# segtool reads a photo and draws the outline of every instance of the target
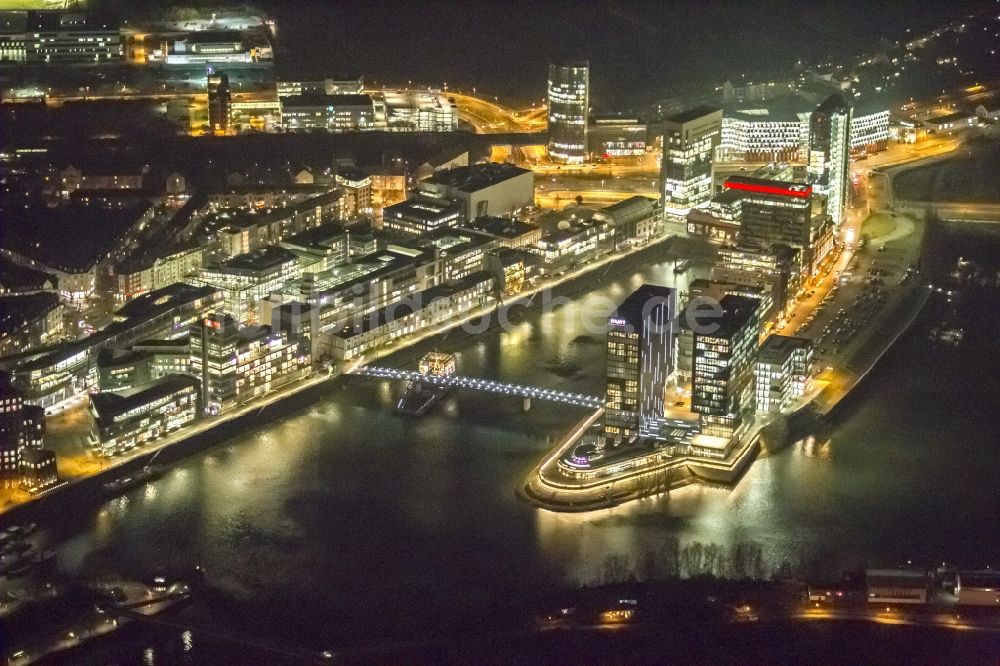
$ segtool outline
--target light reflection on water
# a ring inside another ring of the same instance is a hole
[[[204,566],[209,584],[242,602],[259,604],[290,622],[314,624],[333,608],[344,611],[332,625],[363,633],[383,619],[419,606],[430,619],[540,590],[598,579],[608,555],[625,555],[632,565],[670,538],[727,547],[744,541],[760,544],[769,566],[817,561],[834,574],[862,560],[889,566],[903,556],[967,561],[1000,550],[1000,536],[991,528],[1000,505],[993,471],[969,461],[995,445],[963,401],[941,405],[927,399],[923,387],[968,373],[969,368],[915,346],[895,357],[869,381],[864,399],[833,430],[758,460],[734,490],[696,485],[616,508],[585,514],[558,514],[532,508],[514,498],[514,488],[557,437],[581,417],[580,410],[536,401],[526,414],[519,401],[483,394],[457,392],[426,417],[414,420],[390,413],[401,385],[384,381],[333,387],[325,398],[299,413],[185,461],[154,483],[101,506],[87,529],[70,536],[60,549],[59,565],[71,571],[145,573],[166,562],[177,567]],[[431,348],[460,353],[459,372],[586,393],[603,391],[604,341],[585,332],[580,314],[656,275],[672,283],[672,264],[663,264],[640,275],[606,282],[600,294],[581,295],[576,307],[526,316],[508,332],[428,343],[411,351],[416,356]],[[971,339],[961,353],[979,354]],[[693,267],[681,280],[700,277]],[[926,384],[913,371],[928,374]]]

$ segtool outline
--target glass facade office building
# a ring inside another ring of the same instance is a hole
[[[808,169],[817,193],[827,195],[827,211],[837,228],[842,223],[847,202],[847,191],[849,179],[852,109],[850,104],[841,94],[835,94],[826,99],[813,113],[810,120],[809,147],[809,160]]]
[[[683,216],[691,208],[710,199],[712,192],[713,170],[713,155],[720,141],[723,110],[708,106],[701,106],[670,116],[664,121],[663,138],[663,155],[661,167],[662,192],[665,211]]]
[[[548,89],[548,127],[549,131],[548,154],[555,161],[573,164],[582,164],[587,158],[587,121],[589,105],[589,63],[585,61],[566,65],[551,64],[549,68]]]
[[[692,411],[698,412],[702,434],[728,438],[736,437],[744,426],[750,422],[756,406],[754,399],[755,363],[758,333],[758,313],[760,302],[756,299],[728,294],[719,301],[722,310],[721,317],[703,320],[703,326],[693,327]]]
[[[673,371],[674,320],[676,309],[675,290],[653,285],[643,285],[623,302],[608,319],[607,352],[607,392],[604,428],[604,440],[611,445],[629,440],[638,435],[656,431],[664,415],[664,396],[668,379]]]

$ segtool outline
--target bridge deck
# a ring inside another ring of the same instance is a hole
[[[437,376],[411,371],[373,366],[366,366],[357,370],[355,374],[384,379],[407,380],[420,380],[432,385],[454,387],[563,403],[595,409],[603,406],[605,400],[601,397],[530,386],[499,382],[492,380],[455,375],[445,376]]]

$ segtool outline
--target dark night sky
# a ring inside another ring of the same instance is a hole
[[[411,80],[456,86],[478,85],[479,89],[524,99],[542,96],[549,58],[590,58],[592,65],[592,95],[595,106],[618,106],[638,90],[662,89],[694,79],[718,81],[744,73],[783,71],[801,57],[808,59],[864,51],[884,36],[896,38],[906,26],[933,26],[958,17],[984,2],[971,0],[809,1],[756,0],[751,2],[701,0],[636,3],[617,0],[570,2],[467,0],[460,2],[409,0],[346,0],[334,2],[265,2],[266,9],[276,18],[285,58],[323,72],[364,74],[367,79],[394,84]]]

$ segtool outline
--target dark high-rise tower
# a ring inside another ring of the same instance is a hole
[[[231,94],[228,77],[223,71],[218,71],[209,75],[207,80],[208,98],[208,110],[210,131],[217,135],[223,135],[228,133],[230,124],[230,114]]]
[[[589,105],[589,62],[583,61],[565,65],[551,64],[549,68],[548,89],[548,129],[549,133],[548,154],[553,160],[572,164],[581,164],[585,161],[587,153],[587,120]]]
[[[692,411],[697,412],[703,434],[731,438],[739,432],[741,427],[753,414],[755,406],[754,395],[754,368],[759,328],[757,318],[760,300],[742,296],[726,295],[718,302],[721,310],[716,317],[707,317],[692,327],[694,334],[692,385]]]
[[[607,349],[607,393],[604,426],[604,438],[610,443],[629,439],[642,432],[654,430],[664,415],[664,396],[668,377],[672,374],[676,297],[673,289],[647,284],[632,293],[615,311],[608,320]]]

